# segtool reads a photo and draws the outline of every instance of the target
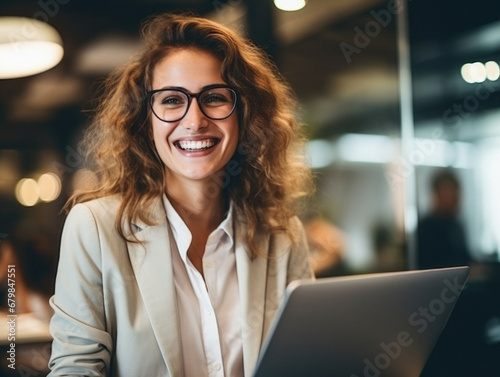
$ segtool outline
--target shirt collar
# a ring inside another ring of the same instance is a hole
[[[235,244],[234,243],[234,224],[233,220],[234,216],[234,206],[232,201],[230,201],[229,204],[229,208],[227,212],[225,217],[217,229],[221,229],[222,230],[226,233],[229,238],[231,245]]]

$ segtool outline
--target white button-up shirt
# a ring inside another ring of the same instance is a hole
[[[205,281],[186,254],[193,238],[188,228],[166,197],[164,195],[164,204],[171,231],[171,247],[176,291],[180,322],[180,329],[184,359],[185,377],[243,377],[242,327],[234,247],[233,228],[233,208],[232,204],[226,217],[218,227],[209,235],[202,261]]]

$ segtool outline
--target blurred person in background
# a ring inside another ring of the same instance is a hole
[[[196,16],[163,14],[150,18],[143,29],[144,48],[134,61],[111,75],[93,124],[84,140],[100,181],[96,189],[76,193],[67,204],[69,211],[63,230],[55,293],[50,302],[55,312],[51,322],[51,332],[54,338],[50,363],[51,376],[243,377],[252,375],[262,343],[284,296],[286,286],[295,279],[312,278],[304,229],[296,214],[298,202],[312,187],[311,173],[304,162],[302,132],[296,117],[296,97],[264,53],[232,31],[216,23]]]
[[[309,247],[310,253],[310,260],[311,266],[316,277],[329,277],[333,276],[344,275],[348,273],[343,260],[345,243],[345,236],[341,230],[323,217],[314,217],[304,222],[304,226]]]
[[[438,171],[431,180],[432,200],[432,209],[428,214],[421,218],[418,224],[417,235],[418,259],[419,268],[435,268],[465,265],[470,264],[470,258],[465,231],[463,225],[458,216],[460,205],[460,198],[461,190],[459,181],[455,174],[449,169]]]

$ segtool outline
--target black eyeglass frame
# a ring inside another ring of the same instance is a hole
[[[180,121],[185,117],[189,110],[193,98],[196,98],[199,107],[204,116],[212,120],[223,120],[229,118],[233,113],[236,108],[238,97],[237,92],[232,88],[226,85],[213,85],[208,87],[197,93],[191,93],[181,88],[164,88],[148,91],[146,94],[146,98],[149,104],[149,106],[153,114],[160,120],[164,122],[170,123]],[[153,106],[153,101],[152,101],[154,94],[164,91],[170,91],[174,90],[182,93],[186,95],[188,99],[188,103],[185,111],[183,115],[179,118],[175,120],[165,120],[161,118],[156,113]],[[201,94],[214,89],[220,89],[222,88],[227,89],[233,94],[234,100],[233,106],[230,112],[227,116],[220,118],[215,118],[210,116],[206,114],[200,102],[200,96]]]

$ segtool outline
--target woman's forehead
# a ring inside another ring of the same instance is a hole
[[[167,86],[176,86],[185,88],[189,90],[199,90],[199,88],[216,83],[225,83],[221,76],[221,63],[219,59],[212,54],[202,50],[191,48],[177,49],[170,52],[162,59],[157,63],[153,70],[152,84],[154,89],[158,89]]]

